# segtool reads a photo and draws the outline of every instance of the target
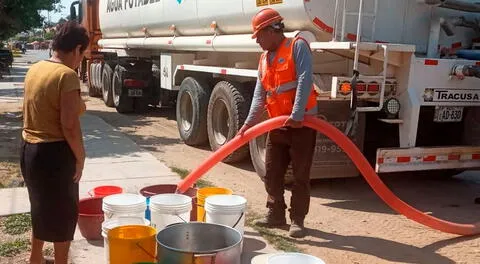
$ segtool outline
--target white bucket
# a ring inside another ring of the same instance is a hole
[[[190,221],[190,215],[192,208],[192,198],[186,195],[178,194],[167,193],[165,194],[160,194],[150,197],[150,205],[149,205],[151,213],[151,226],[155,228],[157,232],[159,232],[169,225],[177,223],[182,223]]]
[[[306,264],[324,264],[326,263],[322,260],[316,257],[310,255],[298,253],[278,253],[280,254],[275,254],[269,257],[268,260],[267,264],[299,264],[297,263]]]
[[[120,226],[133,225],[143,225],[148,226],[150,225],[150,221],[146,220],[145,218],[135,217],[118,217],[120,218],[116,218],[104,221],[102,224],[102,235],[104,239],[104,251],[105,263],[107,264],[110,262],[109,259],[109,251],[108,232],[112,229]]]
[[[146,209],[146,198],[142,195],[126,193],[116,194],[104,197],[102,207],[105,217],[105,221],[108,220],[120,217],[137,217],[144,218]]]
[[[206,223],[212,223],[224,225],[234,228],[242,234],[243,237],[244,233],[244,229],[246,209],[247,200],[244,197],[236,195],[214,195],[206,198],[205,204],[206,218]]]

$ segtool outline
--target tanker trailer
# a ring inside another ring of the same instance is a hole
[[[271,7],[279,11],[284,18],[286,37],[302,36],[308,41],[312,51],[315,89],[318,93],[319,117],[346,131],[379,172],[426,171],[447,172],[452,174],[455,170],[480,167],[479,129],[478,112],[480,101],[480,83],[477,78],[479,55],[479,5],[473,1],[423,0],[255,0],[101,0],[97,1],[80,1],[81,21],[90,25],[90,33],[101,34],[101,38],[91,48],[96,57],[88,61],[91,88],[101,90],[106,104],[114,107],[121,113],[146,111],[148,105],[175,106],[179,135],[185,143],[193,146],[208,143],[214,151],[233,138],[247,116],[257,75],[258,61],[262,51],[251,35],[251,18],[262,8]],[[341,149],[330,140],[318,134],[311,178],[353,177],[358,175],[358,171]],[[227,157],[224,162],[234,163],[250,156],[258,175],[264,176],[265,135]],[[75,7],[71,17],[76,17]]]

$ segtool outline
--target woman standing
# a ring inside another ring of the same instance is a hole
[[[86,109],[85,105],[80,96],[80,83],[75,70],[82,60],[89,41],[86,30],[75,22],[71,21],[61,26],[54,37],[52,45],[53,55],[49,60],[39,62],[33,65],[27,73],[25,80],[24,104],[23,108],[24,124],[22,135],[21,164],[22,173],[28,190],[31,205],[32,227],[32,248],[30,258],[30,264],[40,264],[44,262],[43,253],[43,241],[54,242],[55,264],[67,264],[70,243],[73,239],[78,217],[78,183],[81,179],[85,156],[79,117]]]

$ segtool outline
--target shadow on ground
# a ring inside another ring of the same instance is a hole
[[[426,263],[447,264],[456,263],[450,259],[435,252],[436,250],[449,245],[476,239],[478,237],[462,237],[439,241],[421,248],[397,242],[379,238],[362,236],[346,236],[309,229],[308,231],[312,239],[308,237],[304,241],[290,240],[299,244],[317,247],[321,247],[353,252],[362,254],[366,254],[377,257],[386,261],[406,263]]]

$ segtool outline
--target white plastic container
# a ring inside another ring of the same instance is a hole
[[[305,264],[324,264],[326,263],[322,260],[316,257],[310,255],[298,253],[278,253],[280,254],[275,254],[269,257],[267,263],[268,264],[300,264],[298,263]]]
[[[146,198],[142,195],[127,193],[121,193],[123,194],[118,194],[107,196],[103,199],[102,209],[104,213],[105,217],[105,221],[108,220],[120,217],[135,217],[144,218],[146,209]]]
[[[177,223],[182,223],[190,221],[190,215],[192,208],[192,198],[188,196],[180,194],[174,194],[169,193],[165,194],[160,194],[150,197],[151,224],[152,227],[156,228],[157,232],[163,230],[166,226]]]
[[[234,228],[242,234],[243,237],[244,233],[244,228],[246,211],[246,207],[247,201],[244,197],[236,195],[214,195],[206,198],[205,204],[206,218],[206,223],[212,223],[224,225]]]
[[[104,239],[104,252],[105,262],[106,264],[110,263],[109,258],[109,249],[108,234],[109,230],[110,230],[117,227],[129,225],[143,225],[148,226],[150,225],[150,221],[146,220],[145,218],[135,217],[118,217],[120,218],[116,218],[104,221],[102,224],[102,235]]]

